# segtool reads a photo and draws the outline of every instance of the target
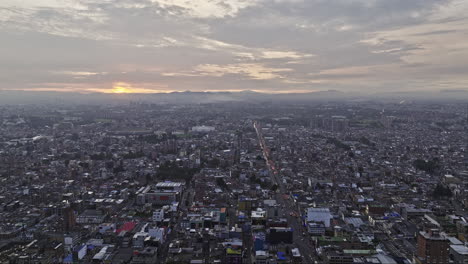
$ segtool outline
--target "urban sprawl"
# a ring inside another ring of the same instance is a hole
[[[225,102],[198,104],[155,104],[139,102],[114,105],[2,105],[0,110],[0,263],[128,263],[247,264],[324,263],[333,264],[468,263],[468,204],[467,105],[460,103],[428,102],[357,102],[312,102],[307,104],[270,102],[260,103]]]

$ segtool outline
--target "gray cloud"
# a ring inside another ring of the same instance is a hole
[[[128,91],[236,90],[285,91],[309,91],[331,89],[370,91],[429,89],[457,89],[467,82],[466,61],[468,57],[467,33],[468,25],[468,4],[461,0],[274,0],[218,0],[212,1],[192,0],[190,5],[185,0],[27,0],[19,5],[10,0],[0,3],[0,89],[45,89],[87,91],[110,91],[117,85],[124,85]]]

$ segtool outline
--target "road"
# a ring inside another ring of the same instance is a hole
[[[169,245],[177,236],[177,232],[181,230],[181,223],[183,212],[186,212],[188,207],[190,207],[193,201],[194,194],[194,190],[191,184],[183,193],[179,205],[179,210],[177,211],[177,215],[172,218],[172,225],[171,232],[166,236],[166,240],[162,245],[160,250],[159,257],[157,260],[156,264],[166,263],[167,257],[168,257]],[[187,200],[187,206],[185,205]]]
[[[280,173],[274,162],[271,158],[271,154],[270,150],[266,144],[261,128],[258,122],[254,121],[254,125],[261,149],[273,183],[278,185],[279,194],[278,191],[275,195],[276,202],[281,207],[284,214],[288,221],[288,225],[293,229],[293,234],[294,246],[298,248],[302,256],[305,263],[314,263],[315,248],[311,241],[309,236],[303,234],[307,234],[307,229],[302,225],[301,215],[296,205],[290,196],[285,197],[286,189],[282,180],[281,181]],[[297,216],[291,216],[290,213],[293,213]]]

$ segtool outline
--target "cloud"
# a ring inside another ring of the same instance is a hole
[[[401,60],[407,64],[416,64],[433,65],[430,67],[439,67],[444,68],[457,66],[464,68],[465,62],[468,57],[468,45],[466,41],[468,33],[468,17],[465,16],[468,11],[468,4],[464,1],[453,1],[448,4],[440,6],[429,15],[426,23],[420,23],[415,25],[411,25],[401,28],[374,32],[372,37],[364,40],[361,42],[371,45],[375,50],[372,52],[396,52],[401,51],[400,56]]]
[[[234,16],[242,9],[256,4],[256,1],[252,0],[213,0],[209,1],[203,0],[151,0],[151,2],[156,3],[165,8],[175,7],[182,8],[186,14],[197,18],[222,18],[228,16]]]
[[[388,90],[458,88],[467,81],[468,39],[468,3],[463,0],[296,0],[111,0],[2,0],[0,4],[0,89],[110,90],[115,83],[125,83],[136,89],[171,90],[239,90],[250,89],[275,92],[338,89],[344,90],[375,91]]]
[[[263,51],[262,54],[262,58],[269,59],[282,59],[287,58],[296,59],[300,59],[308,57],[312,57],[314,55],[308,54],[301,54],[297,52],[291,51]]]
[[[56,71],[52,73],[60,74],[76,76],[92,76],[102,74],[106,74],[104,73],[95,72],[77,71]]]
[[[196,66],[193,71],[189,72],[173,73],[163,73],[164,76],[177,76],[192,77],[201,76],[222,77],[229,74],[241,75],[254,80],[259,80],[280,79],[285,77],[280,74],[282,73],[292,71],[292,69],[288,68],[273,68],[267,67],[261,64],[249,63],[242,63],[238,64],[230,64],[226,65],[210,64],[204,64]]]

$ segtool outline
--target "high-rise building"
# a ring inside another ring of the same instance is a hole
[[[76,223],[76,218],[73,209],[69,206],[67,206],[62,209],[64,223],[63,224],[64,231],[68,232],[72,230]]]
[[[331,131],[336,132],[343,132],[347,130],[348,128],[349,122],[347,118],[343,116],[332,116],[331,121]]]
[[[310,123],[310,127],[316,129],[321,129],[334,132],[346,132],[349,126],[349,120],[344,116],[337,116],[325,117],[321,115],[318,115],[313,118],[312,119]]]
[[[427,231],[422,231],[418,234],[417,245],[417,254],[415,257],[415,263],[422,264],[449,264],[449,241],[445,235],[441,234],[438,229],[431,229]]]

